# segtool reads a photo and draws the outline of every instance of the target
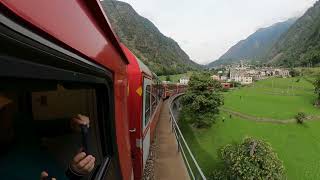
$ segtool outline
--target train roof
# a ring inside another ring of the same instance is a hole
[[[151,76],[153,76],[153,74],[149,68],[139,59],[136,57],[136,59],[138,62],[141,72],[143,72]]]
[[[154,74],[142,61],[138,58],[123,44],[121,44],[121,46],[124,51],[124,52],[126,55],[129,62],[129,68],[138,69],[142,73],[144,73],[150,76],[151,77],[155,76],[152,74]]]
[[[125,55],[121,48],[118,38],[113,31],[109,22],[101,6],[99,1],[48,1],[44,1],[30,0],[26,1],[14,0],[4,0],[0,3],[7,8],[5,13],[14,14],[19,17],[30,30],[36,32],[40,35],[49,39],[60,46],[65,47],[78,55],[87,57],[89,59],[104,65],[107,60],[121,59],[124,63],[129,63]],[[33,36],[29,36],[38,41],[41,39]],[[61,12],[68,12],[68,16],[63,13]],[[107,62],[110,64],[116,64],[113,62]],[[12,12],[7,11],[8,9]]]

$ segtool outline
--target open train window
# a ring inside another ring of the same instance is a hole
[[[103,124],[101,117],[98,113],[98,92],[96,88],[88,86],[82,87],[78,83],[76,88],[68,89],[59,84],[52,84],[51,87],[32,87],[34,82],[36,84],[41,82],[34,81],[28,84],[28,89],[10,90],[8,89],[0,91],[0,97],[2,100],[0,119],[1,126],[0,135],[2,151],[0,158],[0,174],[3,179],[37,179],[42,171],[47,171],[50,175],[59,179],[67,179],[65,172],[73,158],[81,149],[83,145],[82,135],[79,130],[72,129],[71,122],[72,118],[78,114],[86,115],[90,120],[90,127],[87,140],[88,146],[88,153],[95,157],[95,169],[82,179],[89,179],[95,176],[102,164],[112,156],[111,152],[106,149],[112,144],[103,137]],[[9,86],[15,87],[19,87],[19,85],[13,83]],[[18,170],[21,173],[14,173]]]
[[[1,13],[0,34],[0,146],[0,179],[39,179],[41,171],[47,170],[49,175],[55,177],[59,180],[66,178],[64,173],[70,160],[83,144],[81,134],[70,127],[70,118],[77,114],[82,114],[89,117],[91,126],[88,135],[89,152],[96,157],[95,169],[82,179],[121,179],[118,154],[115,133],[113,73],[108,69],[92,62],[86,57],[53,41],[49,36],[42,36],[32,29],[9,12]]]
[[[116,151],[113,112],[111,84],[93,76],[84,75],[70,71],[66,71],[48,66],[27,63],[16,73],[15,77],[6,76],[12,72],[5,72],[11,70],[10,63],[14,62],[12,67],[18,68],[20,62],[25,61],[7,61],[5,66],[1,66],[4,60],[0,58],[0,155],[0,175],[1,179],[39,179],[41,171],[47,171],[51,177],[55,177],[60,180],[68,179],[65,173],[75,155],[82,150],[85,141],[87,144],[87,152],[96,158],[95,165],[93,170],[81,179],[119,179],[119,166]],[[73,128],[70,124],[73,117],[80,113],[90,118],[90,128],[85,140],[79,129]],[[33,72],[37,72],[41,74],[38,80]],[[32,71],[25,69],[31,67]]]

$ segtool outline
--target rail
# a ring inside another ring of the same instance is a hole
[[[186,165],[190,178],[194,180],[206,180],[206,178],[190,149],[179,127],[172,110],[172,107],[174,100],[183,95],[185,93],[182,93],[171,96],[169,100],[169,107],[170,119],[172,130],[175,135],[177,142],[178,146],[178,150],[182,155]]]

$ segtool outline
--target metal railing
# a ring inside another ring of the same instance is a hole
[[[190,149],[179,127],[172,110],[173,102],[179,97],[185,93],[180,93],[182,94],[177,94],[170,97],[169,102],[170,124],[171,122],[172,131],[175,135],[177,142],[178,146],[178,150],[182,155],[188,171],[190,178],[194,180],[206,180],[206,178]]]

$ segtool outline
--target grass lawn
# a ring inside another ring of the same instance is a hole
[[[278,124],[255,122],[232,116],[230,120],[229,114],[221,113],[220,118],[211,128],[199,130],[191,128],[188,124],[181,122],[181,128],[186,139],[201,167],[207,176],[213,170],[218,163],[218,150],[222,147],[233,142],[240,142],[244,137],[249,136],[265,140],[269,142],[280,158],[284,163],[286,170],[286,175],[288,180],[320,179],[320,121],[307,122],[303,125],[299,125],[295,123],[283,124]],[[297,83],[297,78],[289,78],[285,79],[279,78],[273,78],[255,83],[254,86],[241,88],[225,93],[225,107],[236,111],[255,116],[272,118],[280,120],[293,118],[300,110],[310,115],[320,115],[320,110],[312,106],[312,104],[316,97],[313,93],[313,85],[309,82],[302,78]],[[225,117],[225,122],[222,122],[222,117]]]
[[[218,150],[222,147],[233,142],[240,142],[244,137],[249,136],[267,140],[277,153],[279,157],[284,163],[287,179],[294,180],[299,180],[306,179],[310,180],[315,179],[320,179],[320,121],[309,122],[304,125],[290,124],[283,125],[267,123],[261,123],[244,120],[236,117],[229,119],[228,115],[223,113],[220,115],[226,117],[225,123],[220,120],[209,129],[205,130],[194,130],[185,124],[181,126],[186,139],[201,167],[207,176],[211,170],[213,170],[218,161]]]
[[[254,116],[278,119],[292,119],[299,112],[304,112],[309,115],[313,115],[320,116],[320,111],[312,105],[317,96],[314,93],[314,89],[313,85],[309,82],[302,78],[297,83],[297,78],[274,78],[266,80],[260,81],[249,87],[245,87],[225,93],[225,103],[224,107],[240,112]]]

